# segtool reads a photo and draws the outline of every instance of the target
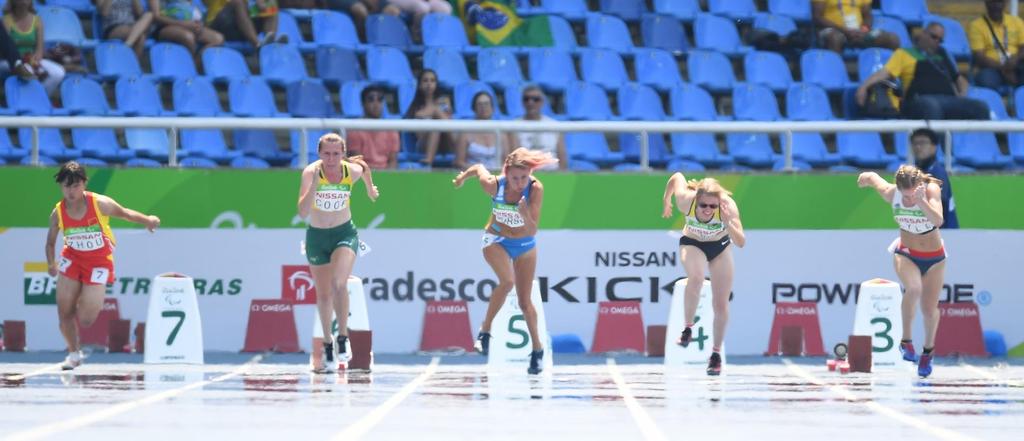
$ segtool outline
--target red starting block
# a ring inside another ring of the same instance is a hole
[[[473,337],[470,325],[470,320],[466,301],[445,300],[447,301],[427,301],[421,337],[420,351],[447,351],[460,349],[466,352],[473,352]]]
[[[272,351],[282,353],[289,353],[300,352],[292,303],[276,299],[270,300],[254,299],[251,303],[246,336],[243,352],[255,352]]]
[[[135,353],[144,353],[145,329],[145,322],[141,322],[136,325],[134,332],[135,342]]]
[[[109,352],[131,352],[130,341],[130,320],[115,319],[108,322],[108,338],[106,344]]]
[[[348,364],[339,364],[339,370],[345,369],[352,370],[363,370],[368,371],[372,370],[373,363],[372,340],[372,331],[366,330],[349,330],[349,340],[352,351],[352,357]],[[315,372],[321,372],[324,367],[322,362],[323,358],[323,347],[324,339],[320,337],[313,337],[312,346],[310,353],[310,365]]]
[[[980,313],[976,303],[971,302],[967,303],[951,303],[939,305],[940,319],[937,331],[934,352],[938,356],[946,356],[956,354],[974,356],[988,356],[985,346],[982,328],[980,322]]]
[[[599,303],[596,327],[591,352],[596,353],[625,351],[643,353],[645,348],[645,344],[641,305],[639,301],[608,301]]]
[[[850,335],[848,342],[848,354],[849,366],[848,370],[852,372],[859,372],[870,373],[872,366],[872,336],[864,336]]]
[[[119,305],[117,299],[113,298],[105,298],[103,306],[94,323],[89,327],[82,327],[79,323],[79,340],[82,345],[98,346],[105,347],[110,351],[111,347],[107,346],[111,321],[120,320]]]
[[[3,321],[3,350],[10,352],[24,352],[26,345],[26,326],[24,321],[10,320]]]
[[[803,328],[798,326],[784,326],[781,331],[781,337],[780,346],[782,355],[794,357],[804,355],[804,337]]]
[[[646,332],[647,340],[647,356],[652,357],[664,357],[665,341],[667,333],[667,325],[649,325]]]
[[[782,339],[782,330],[787,327],[797,327],[802,330],[803,342],[802,354],[809,356],[826,356],[821,335],[820,323],[817,304],[810,302],[781,302],[774,305],[775,311],[767,349],[764,355],[778,355],[783,352],[781,347]]]

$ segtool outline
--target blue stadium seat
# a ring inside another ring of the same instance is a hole
[[[347,118],[359,118],[363,117],[363,109],[361,99],[361,94],[364,89],[372,83],[365,81],[353,81],[342,84],[339,94],[341,105],[342,115]],[[384,106],[384,113],[386,113],[387,106]]]
[[[286,98],[288,111],[292,116],[302,118],[327,118],[336,116],[330,94],[321,82],[307,79],[290,83],[286,88]]]
[[[270,168],[270,164],[261,158],[248,156],[241,156],[231,160],[229,163],[230,167],[238,169],[266,169]]]
[[[600,167],[596,164],[592,162],[580,159],[573,158],[569,160],[569,164],[568,169],[574,172],[593,172],[600,171]]]
[[[647,5],[645,0],[600,0],[600,11],[605,14],[616,16],[630,22],[635,22],[641,19],[642,15],[647,12]]]
[[[81,21],[74,11],[63,7],[53,6],[36,5],[36,12],[43,24],[45,30],[44,39],[46,45],[51,46],[57,43],[66,43],[79,48],[93,48],[97,42],[86,38]]]
[[[612,167],[612,171],[619,172],[640,172],[645,171],[640,164],[632,163],[623,163],[617,164]]]
[[[142,76],[140,77],[121,77],[115,84],[115,94],[118,110],[128,116],[174,116],[175,113],[164,109],[156,86],[149,77]]]
[[[634,60],[635,72],[639,83],[650,85],[661,91],[670,91],[678,87],[683,81],[679,72],[679,66],[672,54],[662,49],[656,49],[638,48],[635,52]]]
[[[198,75],[192,58],[187,49],[183,46],[173,43],[163,42],[154,44],[149,50],[149,55],[153,73],[159,80],[170,82],[180,78],[191,78]]]
[[[731,117],[719,115],[711,96],[707,91],[700,87],[689,83],[684,83],[671,90],[669,99],[673,117],[679,120],[704,121],[724,121],[731,120]]]
[[[260,75],[271,85],[284,86],[290,83],[308,78],[303,58],[296,48],[284,44],[275,43],[262,46],[259,50]]]
[[[565,142],[567,154],[570,158],[570,168],[574,161],[581,160],[598,165],[607,167],[625,161],[625,156],[620,152],[611,152],[604,134],[599,132],[571,132],[565,134]]]
[[[606,91],[601,86],[586,82],[571,82],[567,88],[565,98],[567,116],[571,120],[611,120],[615,119],[611,109]]]
[[[452,14],[430,13],[423,18],[422,25],[422,36],[425,47],[442,47],[466,53],[476,53],[480,48],[471,44],[468,40],[465,28],[459,18]]]
[[[935,15],[929,15],[926,20],[925,26],[933,22],[941,23],[945,29],[945,35],[942,45],[947,51],[951,55],[958,61],[970,61],[972,53],[966,32],[958,20]]]
[[[994,120],[1009,120],[1011,119],[1004,104],[1002,97],[997,91],[988,88],[977,86],[973,86],[968,89],[967,97],[977,99],[986,103],[990,111],[990,118]]]
[[[785,91],[793,84],[793,80],[788,63],[782,55],[776,52],[760,51],[754,51],[744,55],[744,70],[746,74],[746,82],[765,86],[778,93]]]
[[[318,142],[319,138],[329,132],[325,130],[307,130],[307,144],[308,162],[312,162],[319,159],[317,149]],[[294,168],[298,165],[298,156],[300,151],[301,141],[300,130],[292,130],[290,136],[293,158],[290,165]]]
[[[716,94],[729,93],[736,83],[736,78],[729,60],[721,53],[712,51],[690,50],[687,60],[690,82],[706,89]]]
[[[406,52],[422,52],[422,47],[414,44],[406,24],[398,17],[387,14],[372,14],[366,20],[366,30],[367,42],[372,45],[394,47]]]
[[[728,133],[726,136],[726,143],[730,154],[738,164],[758,169],[770,168],[780,157],[780,155],[775,154],[771,146],[769,135],[764,133]]]
[[[394,87],[398,87],[401,85],[416,82],[411,70],[406,54],[401,50],[392,47],[380,46],[369,48],[367,52],[367,70],[368,76],[371,81],[382,82]]]
[[[753,0],[708,0],[708,7],[710,13],[740,21],[748,21],[752,20],[755,12],[757,12],[757,8]]]
[[[90,157],[84,157],[75,159],[79,164],[88,167],[108,167],[109,163],[101,159]]]
[[[707,167],[714,168],[719,168],[732,164],[734,160],[731,156],[720,152],[718,145],[713,133],[674,133],[670,135],[674,157],[682,159],[696,161]]]
[[[197,157],[189,156],[191,157],[182,158],[178,163],[179,167],[184,168],[211,169],[217,168],[217,163],[210,159],[202,157]]]
[[[402,161],[397,163],[397,168],[400,170],[429,170],[429,167],[422,163],[417,161]]]
[[[438,81],[441,86],[448,89],[453,89],[459,84],[471,80],[465,61],[462,55],[458,50],[448,47],[429,47],[424,51],[423,60],[423,67],[436,71]]]
[[[489,47],[481,50],[477,56],[477,74],[480,80],[497,87],[503,87],[510,84],[520,84],[525,82],[519,62],[514,53],[511,49],[502,47]]]
[[[671,52],[675,54],[682,54],[689,50],[691,45],[687,37],[681,21],[674,17],[666,15],[650,14],[645,14],[642,19],[641,24],[641,30],[642,42],[645,47],[663,49]]]
[[[529,68],[530,80],[538,84],[546,90],[563,91],[569,82],[579,79],[577,75],[571,55],[564,50],[556,48],[539,48],[529,50]]]
[[[172,92],[172,101],[174,109],[179,116],[199,116],[204,117],[223,116],[224,112],[220,104],[217,93],[209,79],[205,77],[196,77],[185,79],[179,79],[174,82]]]
[[[800,161],[809,164],[814,167],[829,167],[840,164],[842,159],[838,153],[829,153],[820,133],[793,133],[792,148],[792,155],[795,161]]]
[[[1019,167],[1024,165],[1024,133],[1018,132],[1011,132],[1008,136],[1008,145],[1009,153],[1015,163]]]
[[[882,69],[894,51],[883,48],[865,48],[858,53],[858,77],[861,82],[865,81],[870,75],[877,71]]]
[[[36,80],[23,81],[15,76],[10,76],[5,81],[5,91],[8,105],[20,115],[41,116],[66,116],[69,112],[64,108],[54,109],[42,85]],[[59,160],[63,161],[81,156],[81,151],[67,148],[58,129],[52,128],[39,128],[38,133],[38,138],[40,154],[53,157]],[[19,143],[23,148],[30,149],[32,145],[32,129],[28,127],[19,127],[18,132]]]
[[[588,8],[585,0],[541,0],[541,7],[544,11],[550,14],[560,16],[571,21],[579,21],[583,20],[588,12]]]
[[[835,120],[827,94],[823,89],[816,85],[804,83],[798,83],[789,88],[786,95],[786,114],[789,120],[798,121],[810,121]]]
[[[754,19],[753,28],[766,30],[774,32],[780,36],[786,36],[797,30],[797,25],[793,18],[783,15],[763,13],[756,13]]]
[[[25,148],[21,148],[14,145],[9,137],[7,129],[0,129],[0,159],[11,161],[17,161],[29,154],[29,150]]]
[[[1017,118],[1024,120],[1024,84],[1016,89],[1013,95],[1013,105]]]
[[[662,133],[648,133],[648,146],[649,156],[648,160],[650,165],[656,167],[662,167],[666,165],[671,158],[671,156]],[[624,154],[627,161],[640,162],[641,146],[641,139],[639,134],[633,133],[619,133],[619,140],[620,151]]]
[[[768,10],[771,14],[785,16],[801,22],[808,22],[812,19],[811,2],[807,0],[768,0]]]
[[[803,52],[800,59],[801,75],[804,82],[818,85],[830,92],[838,91],[856,86],[856,84],[850,81],[846,68],[845,63],[839,54],[829,50],[817,49],[812,49]]]
[[[913,45],[910,35],[904,22],[898,18],[881,15],[873,15],[873,26],[877,29],[895,34],[899,39],[901,47],[908,48],[912,47]]]
[[[666,165],[666,171],[671,172],[701,172],[706,171],[706,167],[700,163],[695,161],[683,159],[673,159]]]
[[[234,115],[242,117],[288,117],[286,113],[279,112],[275,103],[273,93],[266,81],[258,76],[232,79],[228,88],[228,98],[229,108]]]
[[[416,83],[405,83],[407,84],[400,85],[397,90],[397,98],[399,110],[399,117],[406,114],[411,104],[415,97],[416,89]],[[389,117],[389,110],[385,108],[384,113],[385,117]]]
[[[360,62],[354,49],[335,46],[322,46],[315,49],[315,63],[317,76],[326,84],[335,87],[350,81],[361,81],[365,80]]]
[[[110,40],[99,43],[95,49],[94,55],[98,74],[103,80],[114,81],[123,76],[140,76],[143,74],[138,60],[133,50],[124,45],[122,41],[118,40]]]
[[[956,162],[979,169],[1004,169],[1013,164],[1011,156],[1001,153],[994,132],[960,132],[953,134],[952,141],[954,158]]]
[[[472,119],[476,117],[472,107],[472,102],[473,98],[478,92],[485,91],[491,96],[492,102],[496,107],[497,99],[497,95],[491,86],[484,82],[468,80],[457,85],[454,90],[454,117],[464,119]],[[501,119],[503,116],[499,109],[495,107],[493,117],[495,119]]]
[[[637,83],[628,83],[619,88],[617,94],[617,102],[620,116],[625,120],[658,121],[665,120],[666,116],[659,96],[653,89],[648,86]]]
[[[926,0],[881,0],[881,11],[884,15],[896,17],[905,22],[914,25],[919,25],[930,15],[927,5]]]
[[[735,24],[732,20],[714,15],[702,13],[697,16],[694,25],[694,37],[697,48],[720,52],[730,56],[741,56],[753,49],[743,44]]]
[[[699,0],[654,0],[653,5],[654,13],[669,15],[677,18],[685,22],[691,22],[696,18],[697,14],[703,12],[700,8]]]
[[[365,48],[359,39],[355,25],[349,16],[345,14],[331,10],[315,10],[312,15],[311,25],[312,31],[313,43],[319,46],[337,46],[354,49],[359,48]]]
[[[506,114],[512,118],[522,117],[525,112],[522,102],[522,91],[525,85],[521,84],[507,86],[504,90],[504,94],[506,110]],[[550,99],[544,101],[542,109],[542,114],[546,115],[553,118],[557,118],[551,107]]]
[[[46,155],[41,154],[38,156],[39,166],[54,167],[59,165],[58,160]],[[31,156],[25,156],[18,162],[22,165],[31,165]],[[64,160],[60,161],[63,162]]]
[[[88,0],[47,0],[45,5],[65,8],[73,11],[80,16],[86,17],[90,17],[98,12],[96,6]],[[4,2],[0,0],[0,6],[2,6]]]
[[[794,159],[792,162],[790,170],[786,170],[785,163],[785,159],[779,159],[774,163],[772,167],[772,171],[782,172],[783,171],[802,172],[807,171],[811,171],[814,167],[809,163]]]
[[[597,13],[592,13],[587,15],[586,20],[586,31],[588,47],[609,49],[617,51],[621,53],[629,53],[634,47],[629,30],[625,22],[621,19],[617,17],[609,15]]]
[[[285,44],[296,48],[303,52],[312,52],[317,46],[317,45],[304,39],[300,28],[295,16],[286,10],[281,10],[278,15],[278,22],[277,35],[283,35],[287,36],[287,42]]]
[[[732,94],[734,111],[734,116],[736,120],[756,121],[775,121],[782,120],[779,110],[779,106],[774,94],[769,88],[755,84],[745,83],[735,87]]]
[[[163,167],[161,163],[153,159],[147,158],[133,158],[126,161],[124,165],[127,167],[136,168],[158,168]]]
[[[576,39],[575,32],[572,28],[571,24],[563,17],[555,15],[549,15],[548,19],[554,47],[573,51],[578,47],[578,43]]]
[[[281,150],[274,133],[269,130],[233,130],[233,141],[235,149],[242,152],[246,155],[258,157],[272,164],[277,165],[287,164],[291,159],[291,154]]]
[[[580,71],[583,81],[596,84],[608,90],[614,90],[623,84],[630,81],[622,58],[615,50],[594,48],[585,48],[580,50]]]
[[[74,76],[65,79],[61,85],[61,99],[66,108],[74,115],[107,116],[120,115],[120,112],[114,111],[110,108],[101,86],[93,80],[79,76]],[[134,156],[134,152],[123,148],[117,139],[115,132],[112,128],[72,128],[71,132],[73,145],[85,155],[100,158],[107,161],[120,162]],[[5,136],[7,130],[2,130]]]
[[[888,164],[899,159],[895,155],[886,152],[878,132],[841,132],[836,135],[837,152],[846,163],[859,167],[879,169],[883,168]]]
[[[242,54],[237,51],[237,50],[225,47],[211,47],[203,50],[202,55],[202,63],[205,76],[210,78],[216,82],[222,82],[226,83],[234,79],[253,76]]]

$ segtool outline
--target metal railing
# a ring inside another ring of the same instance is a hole
[[[782,136],[781,142],[786,169],[792,169],[792,151],[793,133],[824,133],[859,132],[902,133],[907,137],[915,128],[928,127],[947,136],[944,143],[946,168],[952,169],[951,132],[1024,132],[1024,121],[922,120],[794,121],[761,122],[749,121],[562,121],[354,119],[206,117],[120,117],[68,116],[58,117],[36,116],[0,117],[0,127],[32,128],[31,164],[39,165],[39,128],[155,128],[168,130],[170,143],[168,165],[177,166],[177,132],[182,129],[296,130],[300,132],[299,162],[302,166],[307,162],[308,130],[388,130],[422,132],[436,131],[449,132],[476,132],[495,131],[499,144],[505,132],[601,132],[636,133],[640,135],[640,163],[643,168],[649,168],[648,133],[728,133],[747,132],[777,134]],[[909,148],[907,162],[913,162]]]

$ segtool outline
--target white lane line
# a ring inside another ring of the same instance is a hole
[[[963,362],[961,365],[970,371],[975,373],[989,380],[1001,382],[1014,387],[1024,387],[1024,382],[1015,380],[1002,378],[989,371],[980,368]]]
[[[253,365],[260,362],[263,358],[262,354],[255,356],[245,364],[226,374],[211,379],[193,383],[178,388],[165,391],[138,399],[119,403],[90,413],[55,423],[51,423],[12,434],[7,440],[12,441],[16,440],[20,441],[35,440],[80,428],[114,417],[138,408],[181,395],[186,392],[229,379],[245,372]]]
[[[646,440],[668,441],[668,439],[665,435],[658,427],[650,416],[633,395],[629,386],[625,381],[614,359],[608,357],[607,362],[607,366],[611,376],[624,400],[627,407]]]
[[[825,387],[834,393],[849,401],[861,404],[879,414],[923,431],[940,439],[952,441],[977,441],[978,439],[947,429],[936,426],[921,419],[881,404],[872,400],[864,400],[844,387],[837,385],[828,384],[823,380],[810,373],[805,369],[795,364],[790,360],[783,358],[783,362],[791,372],[811,383]]]
[[[381,404],[365,415],[354,423],[332,437],[333,440],[355,441],[361,438],[383,419],[386,415],[410,395],[432,375],[436,370],[440,361],[440,357],[434,356],[426,370],[404,386],[397,392]]]
[[[44,367],[27,373],[21,374],[6,375],[3,379],[10,381],[20,381],[30,377],[42,375],[53,372],[60,372],[61,370],[62,363],[59,363],[50,365]]]

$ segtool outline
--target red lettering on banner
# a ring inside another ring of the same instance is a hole
[[[316,304],[316,293],[314,280],[309,270],[308,265],[283,265],[281,278],[282,282],[281,295],[281,299],[294,304]]]
[[[977,304],[972,302],[965,303],[951,303],[939,304],[940,317],[936,338],[934,353],[940,356],[955,355],[988,356],[985,346],[980,319],[980,314]]]
[[[788,302],[786,303],[776,303],[775,308],[775,315],[773,319],[768,346],[765,355],[777,355],[781,353],[781,336],[783,327],[792,326],[801,328],[803,332],[804,344],[804,356],[826,356],[822,339],[817,304],[812,302]]]
[[[461,349],[468,352],[473,351],[473,337],[470,327],[470,323],[467,305],[465,301],[447,300],[443,301],[428,301],[426,307],[422,330],[420,351],[447,351],[455,349]]]
[[[107,347],[109,332],[109,323],[113,320],[120,320],[119,307],[117,299],[113,298],[105,298],[103,306],[94,323],[89,327],[83,327],[79,323],[79,336],[81,345],[91,345]]]
[[[273,299],[254,299],[251,304],[244,347],[242,352],[261,352],[265,351],[286,352],[300,352],[297,335],[295,319],[291,304],[283,300]]]
[[[591,352],[595,353],[619,351],[631,351],[644,354],[646,344],[642,317],[639,301],[611,301],[599,303],[597,320],[593,343],[591,347]]]

